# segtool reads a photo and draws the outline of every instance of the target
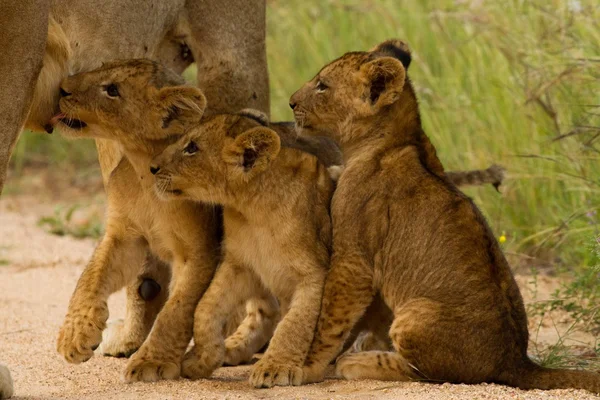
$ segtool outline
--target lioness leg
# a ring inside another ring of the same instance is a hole
[[[142,346],[131,358],[125,369],[124,378],[125,382],[144,381],[156,381],[162,379],[175,379],[179,377],[181,372],[181,361],[192,336],[194,310],[209,284],[215,269],[214,265],[215,261],[210,251],[206,249],[204,258],[197,257],[186,260],[175,260],[172,264],[172,276],[171,293],[163,308],[158,315],[150,334]]]
[[[356,256],[333,256],[331,268],[326,280],[320,314],[314,339],[305,363],[303,381],[307,383],[321,381],[324,377],[325,371],[329,363],[339,354],[353,327],[363,314],[373,299],[373,279],[371,266]]]
[[[125,318],[110,323],[103,333],[102,343],[100,349],[103,355],[117,357],[128,357],[139,349],[148,335],[158,314],[164,305],[168,297],[168,288],[171,277],[170,266],[164,263],[150,253],[148,253],[142,272],[133,282],[128,285],[126,294],[127,302]]]
[[[138,269],[131,266],[140,266],[147,254],[147,245],[143,239],[131,240],[118,239],[107,234],[95,250],[91,260],[82,274],[71,298],[67,314],[58,338],[57,349],[69,362],[76,363],[84,362],[91,358],[96,347],[100,344],[108,316],[107,297],[133,279]]]
[[[261,297],[256,297],[249,300],[246,305],[246,317],[238,327],[236,331],[225,340],[225,349],[224,364],[229,365],[236,365],[249,362],[255,353],[259,351],[270,339],[280,318],[280,311],[278,303],[274,296],[268,293]]]
[[[0,137],[0,195],[6,178],[7,169],[11,154],[29,111],[37,78],[41,70],[48,31],[48,14],[51,0],[33,0],[24,2],[18,1],[2,0],[0,4],[2,12],[2,22],[0,26],[0,47],[2,51],[2,61],[0,65]]]
[[[326,268],[316,268],[298,284],[292,298],[288,312],[277,327],[265,355],[254,365],[250,378],[250,383],[255,387],[271,387],[275,385],[300,385],[302,381],[302,368],[311,344],[319,314],[326,272]]]
[[[239,304],[243,304],[250,297],[265,290],[256,274],[249,268],[227,257],[218,268],[214,278],[206,292],[199,303],[194,315],[194,347],[186,354],[183,364],[183,376],[192,379],[204,378],[210,376],[215,369],[222,365],[225,356],[224,327],[230,315]]]

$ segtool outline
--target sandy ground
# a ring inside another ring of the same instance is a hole
[[[49,235],[36,225],[39,216],[52,214],[52,203],[39,198],[5,196],[0,202],[0,362],[8,364],[15,380],[15,399],[262,399],[266,398],[295,399],[566,399],[597,398],[584,391],[565,390],[551,391],[523,391],[497,385],[444,385],[413,383],[396,383],[372,381],[351,382],[331,379],[319,384],[295,388],[280,388],[257,390],[250,388],[246,381],[249,371],[248,366],[220,368],[212,379],[193,382],[182,380],[152,384],[122,384],[119,378],[127,360],[107,358],[97,355],[87,363],[80,365],[70,365],[61,359],[55,350],[55,339],[77,279],[91,254],[95,244],[95,240],[79,240]],[[541,343],[554,344],[560,334],[569,328],[569,320],[549,321],[532,320],[530,330],[540,330],[534,339]],[[109,303],[112,318],[122,317],[124,313],[124,294],[120,293],[112,297]],[[557,285],[556,279],[541,276],[538,280],[538,299]],[[569,336],[585,348],[595,339],[589,335],[581,333]],[[527,298],[532,289],[527,287],[532,277],[522,276],[518,279]]]

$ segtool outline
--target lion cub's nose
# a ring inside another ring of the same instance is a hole
[[[71,95],[72,94],[66,91],[66,90],[61,87],[60,86],[59,92],[60,90],[60,96],[62,97],[66,97]]]
[[[155,166],[151,166],[150,168],[150,172],[154,175],[159,172],[160,168],[161,167],[156,166],[155,168]]]
[[[294,102],[290,102],[289,105],[292,110],[294,110],[297,104]]]

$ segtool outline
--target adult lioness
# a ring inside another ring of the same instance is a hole
[[[70,74],[92,70],[111,60],[144,57],[160,61],[179,73],[194,61],[197,65],[199,85],[209,100],[208,112],[233,112],[245,107],[253,107],[268,113],[269,97],[265,44],[265,0],[206,0],[194,1],[172,0],[110,0],[99,2],[91,0],[28,0],[28,1],[0,1],[0,46],[2,53],[0,68],[0,191],[4,185],[9,158],[23,124],[34,130],[50,129],[49,120],[58,111],[59,82]],[[166,297],[164,292],[169,285],[168,275],[162,276],[155,257],[150,256],[143,264],[135,267],[141,274],[127,289],[127,311],[125,323],[113,325],[102,346],[103,352],[113,355],[127,355],[141,345]],[[100,139],[96,141],[104,182],[123,156],[118,147],[109,141]],[[141,285],[149,279],[159,282],[149,288],[161,288],[160,294],[150,293],[154,299],[147,301],[138,294],[147,293]]]
[[[495,382],[527,389],[580,388],[600,393],[600,375],[583,371],[557,370],[540,367],[527,357],[528,336],[527,318],[519,290],[497,241],[477,207],[449,181],[432,145],[421,126],[416,95],[405,71],[411,54],[401,41],[387,41],[368,52],[351,52],[330,63],[291,97],[290,102],[299,126],[307,133],[316,130],[335,139],[341,146],[346,164],[332,201],[333,249],[331,268],[327,278],[318,326],[304,371],[306,382],[321,380],[326,367],[340,350],[352,327],[378,292],[394,314],[394,321],[389,332],[395,352],[361,352],[343,357],[337,363],[337,373],[346,378],[370,378],[388,380],[423,380],[464,383]]]

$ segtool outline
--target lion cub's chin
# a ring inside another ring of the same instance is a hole
[[[166,201],[178,199],[184,199],[185,197],[183,191],[179,189],[166,189],[165,187],[155,183],[154,189],[157,196],[160,200]]]

